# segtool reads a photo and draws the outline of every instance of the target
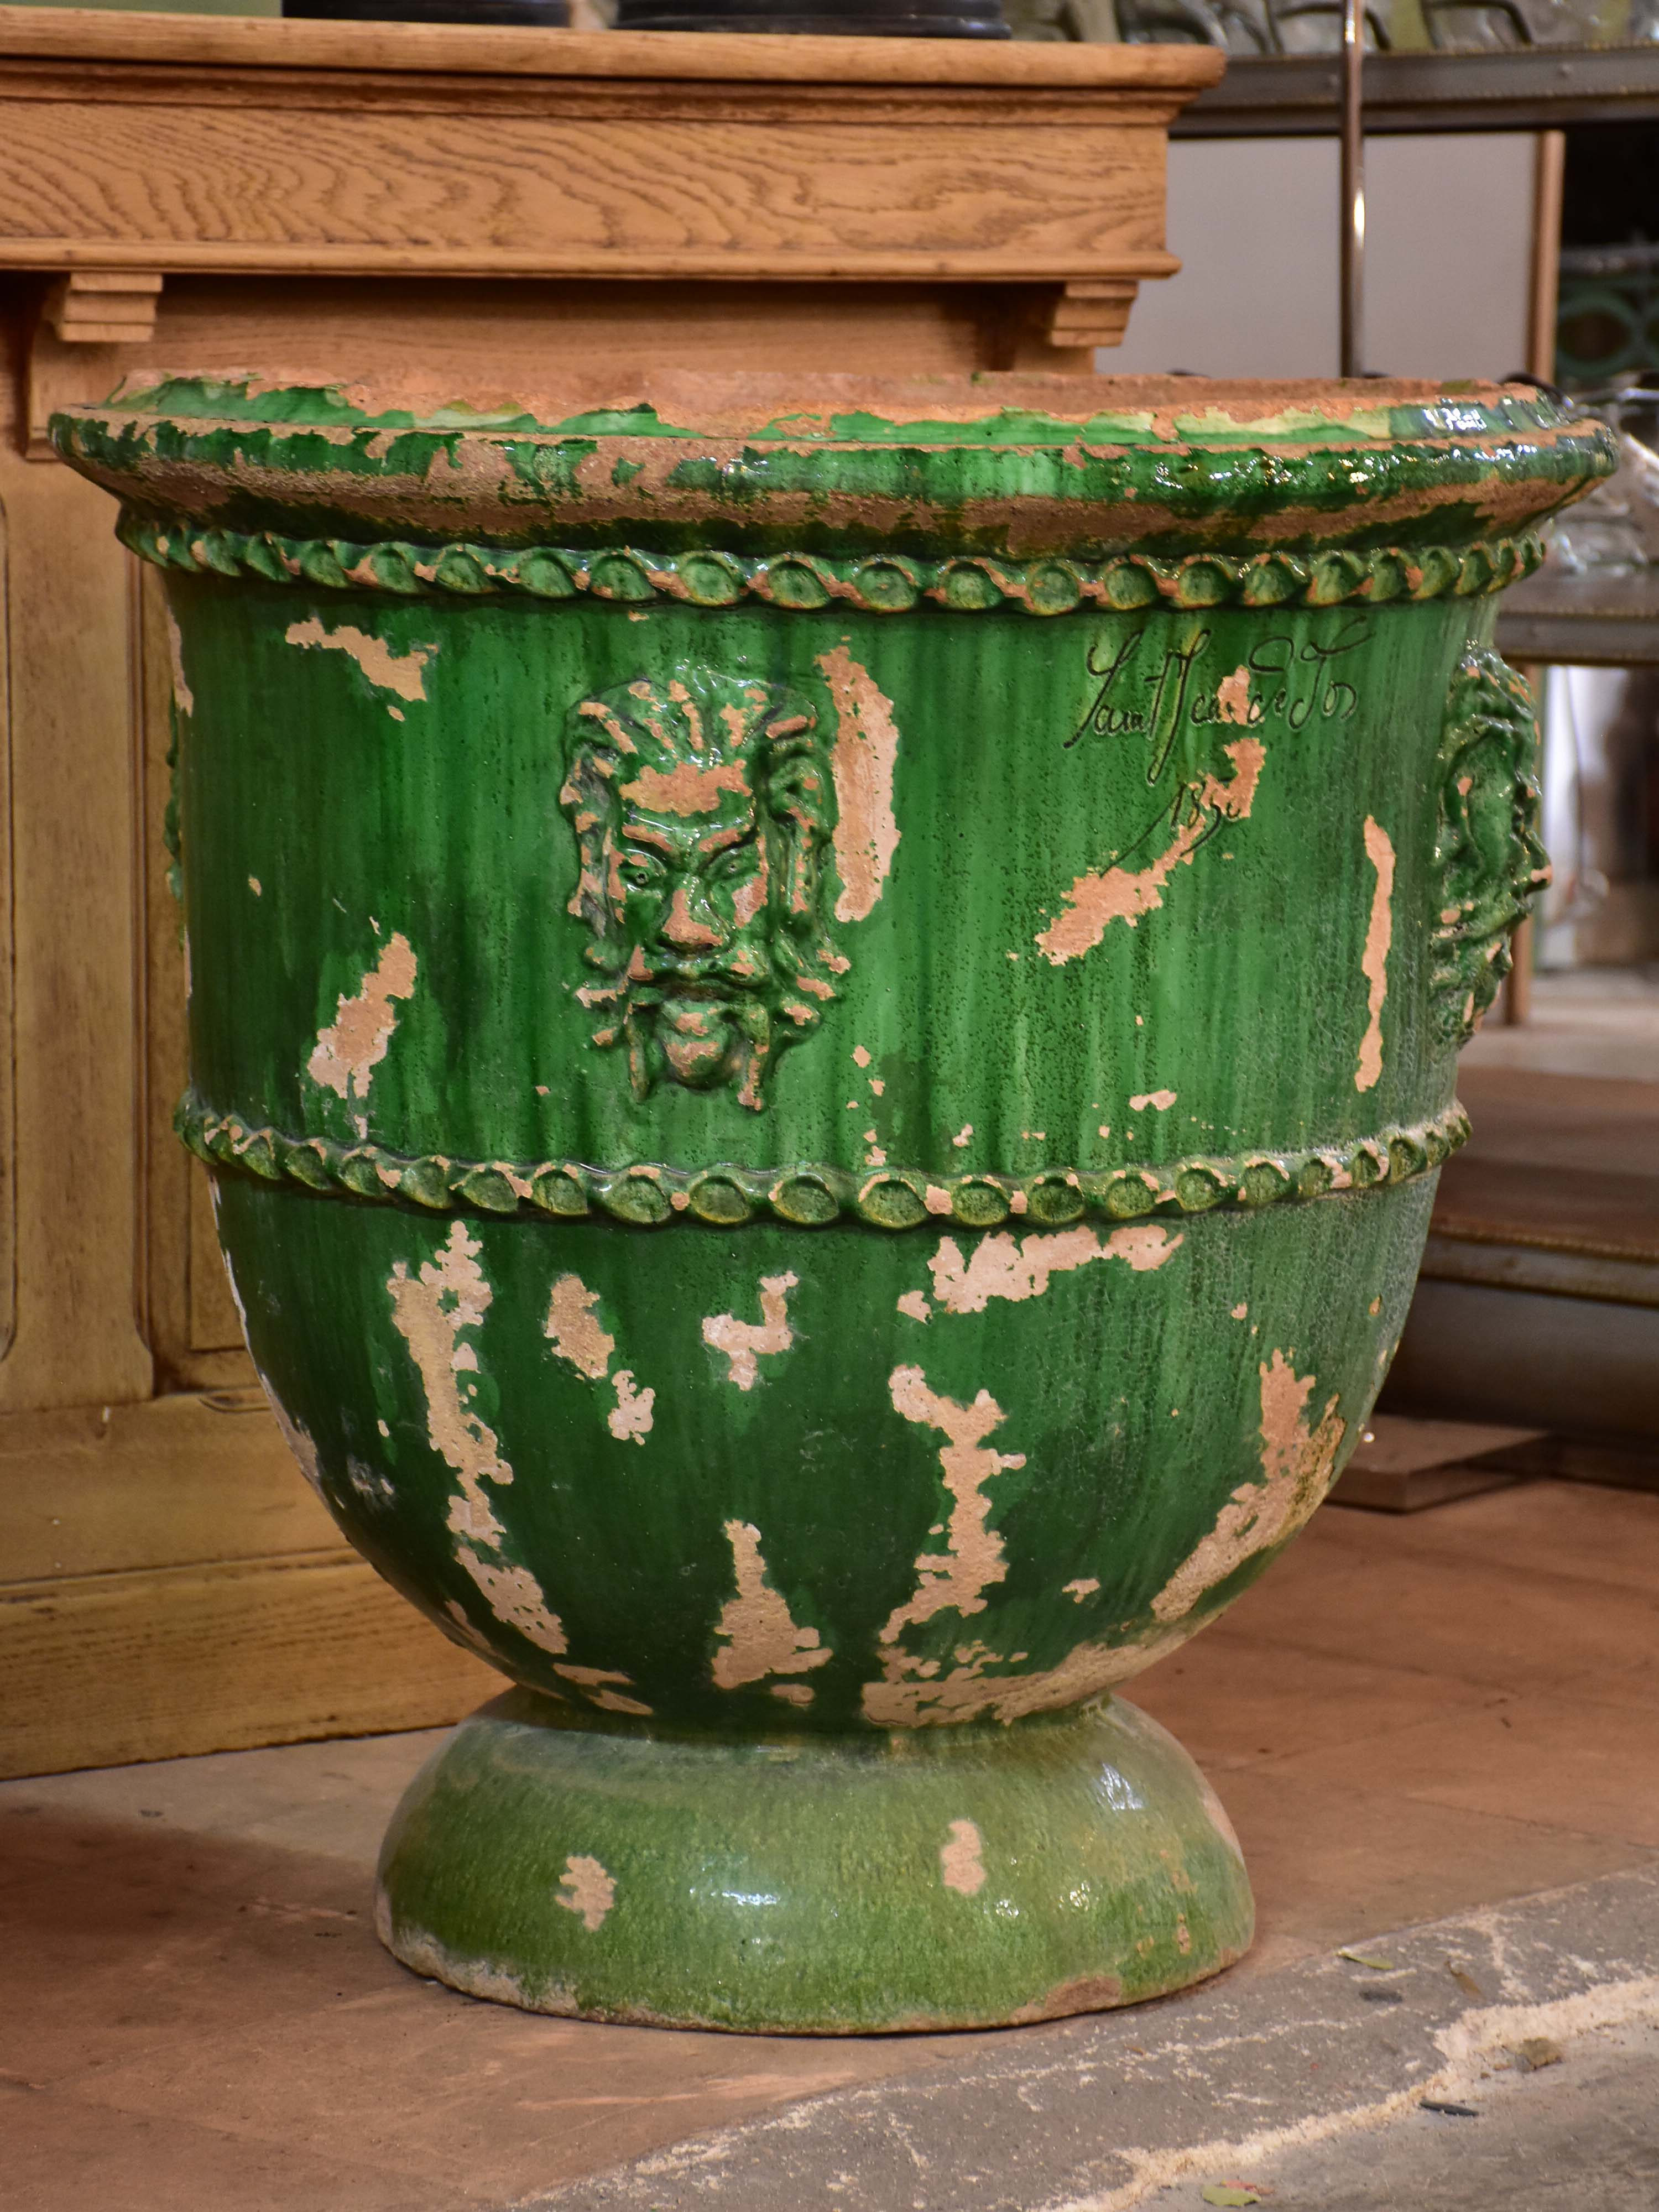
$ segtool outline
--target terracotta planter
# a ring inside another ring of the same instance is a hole
[[[1236,1598],[1316,1508],[1358,1432],[1403,1325],[1439,1163],[1462,1136],[1454,1057],[1502,972],[1505,933],[1540,879],[1525,689],[1486,648],[1497,590],[1535,562],[1537,521],[1610,465],[1606,437],[1522,390],[990,380],[899,387],[826,380],[807,395],[682,381],[611,412],[417,416],[386,398],[177,383],[58,419],[64,457],[121,495],[125,542],[166,569],[179,638],[179,809],[191,975],[192,1085],[179,1126],[216,1173],[222,1232],[257,1361],[300,1460],[353,1542],[440,1626],[523,1686],[467,1723],[410,1790],[382,1861],[382,1932],[400,1959],[466,1990],[551,2011],[751,2029],[861,2031],[1035,2019],[1167,1992],[1237,1957],[1250,1938],[1249,1887],[1225,1815],[1180,1747],[1109,1692]]]

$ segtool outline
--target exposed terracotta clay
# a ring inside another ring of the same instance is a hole
[[[620,786],[621,797],[642,811],[688,817],[713,812],[719,807],[723,792],[748,796],[750,788],[745,766],[740,760],[703,766],[687,759],[668,772],[649,766],[642,768],[632,780]]]
[[[459,1487],[451,1501],[447,1522],[456,1540],[455,1559],[485,1598],[495,1617],[550,1654],[562,1655],[568,1646],[562,1624],[549,1608],[540,1586],[528,1571],[501,1556],[506,1533],[490,1505],[483,1484],[507,1485],[514,1478],[493,1429],[465,1402],[465,1376],[478,1370],[477,1353],[471,1338],[493,1301],[493,1291],[478,1262],[481,1248],[458,1218],[439,1254],[411,1274],[404,1261],[396,1261],[387,1283],[394,1325],[408,1347],[425,1393],[430,1445],[459,1477]]]
[[[728,1313],[705,1318],[701,1328],[704,1342],[726,1355],[729,1362],[729,1379],[739,1390],[751,1391],[759,1377],[758,1356],[775,1356],[788,1350],[794,1340],[787,1319],[787,1292],[797,1285],[798,1278],[792,1273],[761,1279],[759,1295],[762,1319],[759,1324],[746,1322]]]
[[[330,629],[315,616],[290,624],[285,633],[285,641],[296,647],[341,652],[354,662],[374,689],[391,691],[408,702],[421,702],[426,699],[423,672],[435,653],[435,647],[417,647],[403,654],[395,653],[383,640],[346,623]]]
[[[1183,1242],[1182,1233],[1152,1224],[1131,1224],[1104,1234],[1091,1226],[1030,1234],[1021,1240],[1005,1231],[981,1237],[965,1261],[957,1241],[945,1237],[929,1262],[936,1304],[954,1315],[981,1312],[993,1298],[1018,1302],[1044,1294],[1054,1273],[1072,1271],[1097,1261],[1120,1260],[1138,1273],[1164,1265]]]
[[[1237,726],[1246,726],[1249,721],[1251,707],[1249,672],[1247,665],[1242,665],[1230,675],[1221,680],[1217,687],[1216,696],[1218,713],[1222,720]]]
[[[1334,1475],[1335,1458],[1346,1430],[1334,1395],[1328,1400],[1317,1427],[1310,1429],[1305,1410],[1317,1378],[1298,1377],[1281,1350],[1260,1367],[1263,1480],[1237,1488],[1212,1528],[1152,1601],[1152,1613],[1159,1621],[1177,1621],[1188,1614],[1200,1598],[1255,1554],[1287,1540],[1320,1504]]]
[[[410,999],[416,985],[418,962],[408,939],[398,931],[389,939],[356,994],[338,996],[334,1021],[319,1032],[305,1072],[313,1083],[358,1104],[367,1100],[374,1070],[385,1058],[398,1020],[394,1002]]]
[[[957,1819],[949,1823],[948,1839],[939,1850],[943,1886],[963,1896],[974,1896],[983,1887],[988,1876],[982,1862],[982,1838],[978,1826],[969,1819]]]
[[[946,1726],[988,1716],[1006,1725],[1036,1712],[1057,1711],[1099,1695],[1146,1668],[1185,1641],[1186,1630],[1177,1626],[1165,1631],[1137,1632],[1113,1642],[1103,1639],[1079,1644],[1064,1660],[1046,1669],[1028,1669],[1018,1654],[1004,1656],[979,1641],[957,1646],[950,1671],[915,1668],[915,1680],[866,1686],[863,1702],[866,1717],[881,1726]]]
[[[265,1396],[277,1425],[308,1485],[320,1498],[325,1493],[319,1454],[308,1431],[289,1415],[269,1382],[264,1382]]]
[[[596,1931],[602,1924],[615,1902],[616,1883],[599,1861],[588,1855],[568,1856],[556,1902],[578,1916],[589,1933]]]
[[[817,658],[836,711],[838,729],[830,756],[838,815],[832,844],[842,887],[834,909],[838,921],[848,921],[866,919],[879,899],[901,834],[893,811],[893,782],[899,739],[891,702],[843,645]]]
[[[187,716],[194,714],[194,696],[185,674],[184,665],[182,637],[175,615],[169,606],[165,613],[173,702],[178,712]]]
[[[560,1276],[553,1285],[544,1332],[556,1353],[592,1380],[605,1377],[616,1347],[614,1340],[604,1328],[592,1311],[599,1303],[599,1292],[587,1287],[574,1273]]]
[[[642,1446],[653,1426],[656,1393],[653,1388],[637,1389],[634,1374],[630,1370],[620,1370],[612,1379],[617,1404],[606,1418],[609,1432],[619,1441],[629,1440]]]
[[[1368,986],[1368,1024],[1360,1045],[1354,1079],[1356,1089],[1363,1093],[1375,1086],[1382,1071],[1382,1015],[1387,995],[1387,963],[1392,939],[1392,897],[1395,866],[1395,848],[1387,833],[1368,814],[1363,830],[1365,854],[1376,874],[1361,968]]]
[[[787,1601],[767,1580],[766,1565],[760,1550],[760,1531],[752,1524],[732,1519],[725,1523],[724,1532],[732,1553],[737,1592],[721,1611],[717,1632],[722,1642],[713,1660],[713,1678],[719,1687],[730,1690],[775,1675],[800,1675],[826,1663],[833,1656],[813,1627],[799,1627],[792,1618]],[[810,1689],[805,1698],[793,1693],[786,1702],[809,1702]]]
[[[1209,774],[1178,801],[1174,836],[1157,859],[1143,870],[1116,867],[1078,877],[1065,895],[1066,909],[1036,938],[1036,944],[1055,966],[1079,957],[1099,944],[1109,924],[1119,919],[1135,927],[1142,916],[1162,905],[1164,889],[1176,866],[1191,865],[1195,851],[1218,819],[1243,821],[1251,811],[1266,751],[1259,739],[1244,737],[1224,748],[1233,770],[1226,780]]]
[[[1006,1576],[1006,1557],[1000,1538],[988,1526],[991,1505],[983,1486],[1002,1472],[1024,1467],[1024,1454],[999,1454],[984,1441],[1006,1417],[995,1401],[982,1389],[968,1406],[932,1391],[920,1367],[896,1368],[889,1381],[894,1407],[908,1421],[941,1431],[948,1440],[939,1455],[946,1489],[952,1499],[945,1552],[921,1553],[915,1562],[918,1582],[910,1600],[892,1613],[878,1634],[884,1652],[883,1680],[866,1685],[862,1701],[866,1717],[885,1725],[915,1724],[925,1705],[936,1701],[936,1692],[927,1680],[928,1665],[895,1646],[906,1627],[921,1625],[948,1607],[965,1616],[985,1609],[984,1590]]]
[[[581,1688],[589,1702],[599,1709],[637,1717],[651,1717],[652,1706],[623,1692],[632,1686],[629,1674],[620,1670],[593,1668],[558,1662],[554,1668],[555,1674]]]

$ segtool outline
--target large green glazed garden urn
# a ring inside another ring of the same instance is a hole
[[[806,392],[683,377],[581,410],[433,409],[380,393],[175,380],[57,418],[64,459],[120,495],[125,543],[164,570],[177,644],[178,815],[190,957],[191,1077],[179,1127],[215,1173],[220,1229],[257,1364],[296,1455],[353,1544],[434,1621],[519,1686],[463,1725],[410,1786],[384,1847],[380,1926],[398,1958],[463,1990],[553,2013],[738,2029],[859,2033],[1037,2020],[1170,1992],[1237,1958],[1252,1933],[1249,1883],[1220,1804],[1180,1747],[1113,1691],[1236,1599],[1316,1508],[1358,1434],[1402,1328],[1440,1163],[1463,1136],[1454,1062],[1504,967],[1506,934],[1540,879],[1528,694],[1488,647],[1497,591],[1536,562],[1540,521],[1610,467],[1607,437],[1523,388],[990,379],[897,386],[824,377]]]

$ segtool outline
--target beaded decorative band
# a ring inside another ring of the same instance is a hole
[[[888,1168],[860,1174],[814,1164],[771,1170],[724,1164],[695,1170],[647,1164],[607,1170],[568,1160],[525,1164],[402,1154],[378,1145],[289,1135],[222,1114],[187,1091],[174,1118],[182,1141],[210,1165],[318,1191],[437,1211],[475,1210],[503,1216],[568,1219],[596,1215],[643,1227],[683,1219],[729,1229],[761,1218],[810,1228],[847,1218],[884,1230],[910,1230],[934,1222],[976,1230],[995,1228],[1013,1215],[1039,1227],[1060,1226],[1091,1216],[1114,1221],[1224,1208],[1254,1210],[1269,1204],[1401,1183],[1437,1167],[1468,1139],[1468,1119],[1456,1103],[1434,1119],[1332,1146],[1205,1157],[1101,1171],[1048,1169],[1024,1175],[960,1173],[934,1176],[924,1170]]]
[[[1086,606],[1124,613],[1158,605],[1177,607],[1376,605],[1490,594],[1533,573],[1544,556],[1536,533],[1494,538],[1464,547],[1334,549],[1309,554],[1275,550],[1245,556],[1205,552],[1167,561],[1134,553],[1091,562],[1048,555],[1020,561],[990,556],[838,557],[808,552],[743,553],[709,548],[656,552],[633,546],[592,550],[302,538],[208,527],[126,507],[118,528],[121,541],[140,557],[166,568],[339,590],[369,590],[402,597],[519,595],[545,602],[586,597],[634,605],[665,599],[714,609],[753,597],[783,609],[810,611],[836,603],[873,613],[901,613],[926,600],[957,613],[1006,608],[1049,617]]]

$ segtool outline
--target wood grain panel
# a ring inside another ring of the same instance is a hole
[[[181,1391],[255,1383],[217,1243],[207,1171],[179,1142],[172,1125],[173,1110],[186,1080],[185,990],[180,907],[169,885],[164,825],[171,786],[173,670],[162,580],[154,568],[138,568],[143,786],[137,863],[143,915],[141,1022],[144,1048],[143,1121],[147,1332],[160,1391]],[[134,347],[127,357],[142,362],[143,350]]]
[[[16,1241],[14,1109],[15,1035],[13,1023],[13,897],[10,835],[0,836],[0,1358],[9,1346],[15,1328]],[[4,505],[0,503],[0,823],[10,823],[10,766],[12,746],[9,652],[4,643],[9,633],[10,534]]]
[[[299,1472],[258,1387],[206,1394],[179,1394],[127,1407],[89,1407],[0,1418],[0,1557],[7,1585],[109,1572],[131,1572],[306,1552],[349,1556],[341,1532]]]
[[[200,1159],[184,1155],[186,1186],[188,1321],[187,1353],[177,1364],[175,1387],[199,1386],[216,1388],[234,1382],[252,1384],[257,1381],[218,1241],[213,1211],[210,1176]],[[179,1144],[169,1121],[165,1141]]]
[[[15,951],[16,1325],[0,1370],[0,1411],[149,1397],[153,1370],[140,1325],[139,1059],[137,1003],[135,563],[113,540],[108,499],[57,466],[40,467],[0,453],[0,495],[9,536],[9,619],[6,639],[11,702],[13,913]]]
[[[606,123],[586,125],[206,111],[181,105],[125,108],[70,102],[9,106],[0,161],[0,253],[20,266],[87,261],[181,268],[417,268],[424,274],[498,270],[679,275],[999,275],[1036,280],[1097,273],[1164,274],[1162,134],[1155,129],[992,127],[927,133],[852,125],[770,129],[739,125]]]
[[[358,1559],[289,1558],[140,1574],[115,1574],[0,1589],[0,1667],[8,1691],[0,1710],[0,1777],[32,1774],[289,1741],[438,1725],[453,1721],[506,1686],[499,1675],[448,1642]]]
[[[370,382],[408,379],[447,394],[488,385],[509,396],[544,388],[550,372],[591,365],[599,373],[674,367],[703,370],[866,371],[877,365],[893,374],[960,373],[992,366],[989,334],[1008,319],[1029,288],[896,283],[838,287],[708,283],[562,281],[289,279],[278,287],[252,278],[177,277],[167,284],[152,350],[128,349],[117,374],[257,362],[266,372]]]

